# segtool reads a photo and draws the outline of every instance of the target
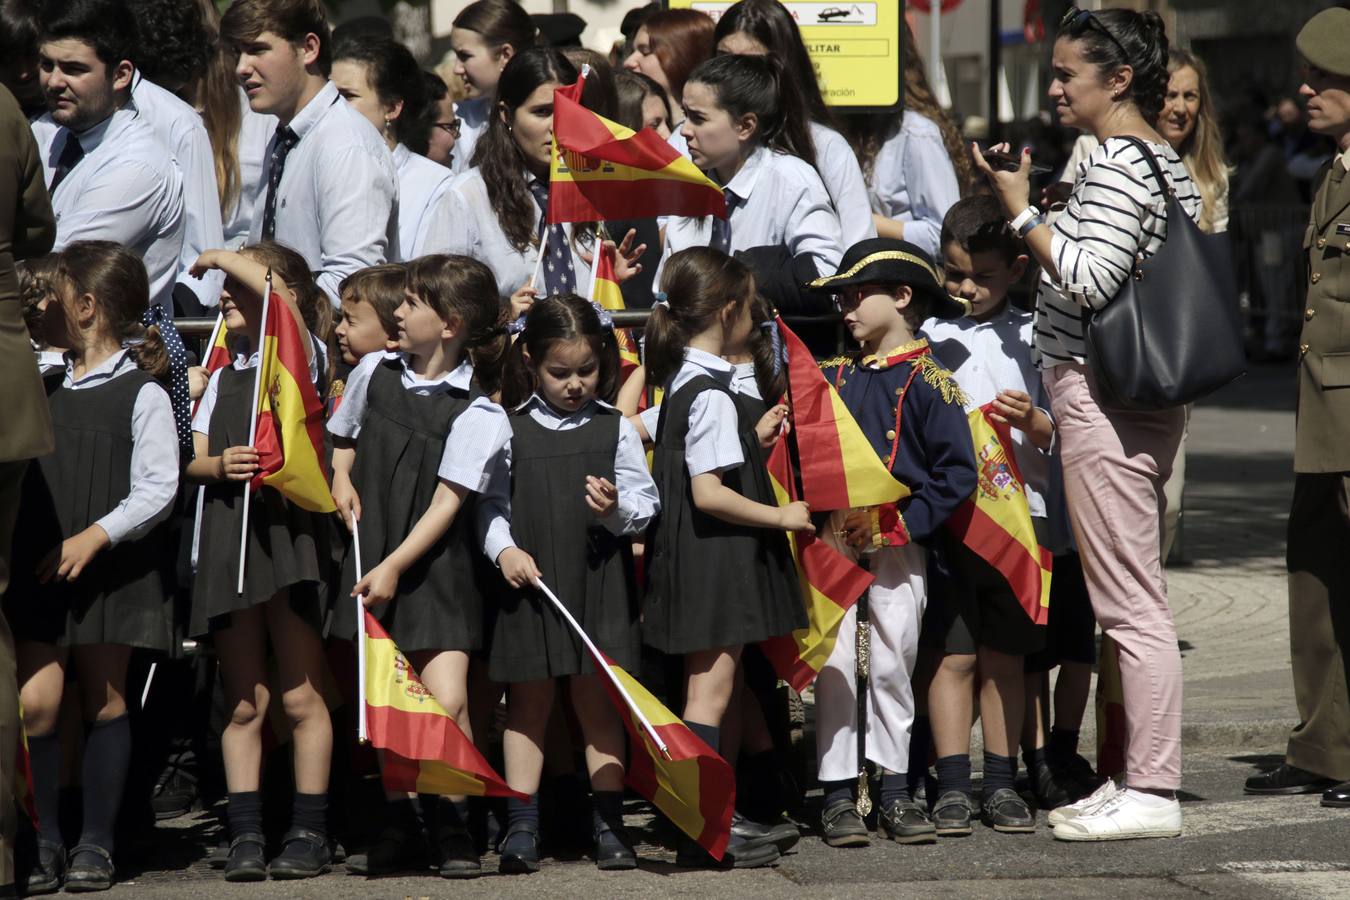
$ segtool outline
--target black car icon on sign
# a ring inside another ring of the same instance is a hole
[[[818,13],[817,17],[819,22],[828,22],[835,19],[848,19],[855,15],[862,17],[862,11],[858,6],[854,5],[850,8],[838,7],[828,7]]]

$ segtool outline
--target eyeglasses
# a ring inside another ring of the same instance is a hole
[[[1070,29],[1075,29],[1084,24],[1096,29],[1102,33],[1117,46],[1125,60],[1130,60],[1130,54],[1123,45],[1095,15],[1092,10],[1070,7],[1061,19],[1058,31],[1062,33]]]
[[[840,292],[835,294],[834,301],[836,309],[841,313],[846,314],[858,308],[864,299],[877,293],[887,293],[887,286],[873,283],[846,285]]]
[[[462,120],[457,118],[449,122],[439,122],[433,123],[433,127],[440,129],[449,135],[458,138],[461,132]]]

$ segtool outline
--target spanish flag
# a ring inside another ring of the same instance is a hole
[[[802,485],[801,498],[807,501],[814,512],[868,507],[895,502],[909,494],[908,489],[892,477],[880,460],[835,389],[824,377],[810,351],[779,317],[776,321],[784,345],[788,383],[789,420],[800,456],[799,473]]]
[[[550,223],[653,217],[663,215],[700,217],[705,215],[728,216],[723,192],[690,161],[649,128],[636,133],[583,107],[580,102],[586,68],[576,83],[557,89],[554,94],[553,145],[547,218]]]
[[[1048,614],[1053,554],[1039,545],[1032,523],[1022,478],[1009,448],[1013,446],[1007,424],[995,424],[989,417],[992,403],[967,413],[974,444],[979,484],[974,497],[962,504],[945,524],[971,550],[1004,575],[1023,608],[1036,624],[1046,624]]]
[[[602,680],[628,732],[630,749],[626,781],[631,788],[658,808],[678,827],[707,851],[714,859],[721,860],[728,842],[735,799],[735,779],[729,764],[691,731],[686,724],[664,706],[634,678],[602,653],[591,652],[595,664],[606,668],[623,688],[626,698],[609,678]],[[664,751],[654,743],[636,712],[641,713],[665,745]]]
[[[323,422],[324,406],[310,377],[305,345],[309,337],[302,333],[284,300],[273,291],[265,304],[258,381],[255,446],[260,456],[260,472],[253,478],[252,486],[270,485],[303,509],[323,513],[336,511],[328,485],[324,451]]]
[[[387,790],[449,795],[502,796],[526,799],[524,795],[511,790],[493,770],[471,742],[422,682],[384,629],[369,612],[364,612],[366,730],[372,745],[383,750],[383,783]]]
[[[229,336],[223,326],[223,312],[218,314],[217,319],[210,336],[202,365],[210,374],[230,364],[231,358],[229,346]],[[200,398],[193,403],[193,413],[195,414]]]
[[[617,249],[606,246],[603,242],[599,242],[594,262],[593,282],[590,300],[608,311],[623,311],[626,307],[615,272],[614,260]],[[615,328],[615,335],[620,354],[620,383],[626,382],[630,374],[641,364],[635,341],[629,329]]]
[[[846,613],[874,580],[873,576],[812,534],[789,533],[788,538],[801,585],[809,627],[760,642],[759,646],[780,677],[800,693],[813,681],[828,660],[837,639],[840,625]],[[776,444],[767,465],[779,506],[784,505],[793,499],[795,481],[789,449],[790,433]]]

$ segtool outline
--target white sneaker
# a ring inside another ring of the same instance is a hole
[[[1091,794],[1077,801],[1056,808],[1048,814],[1047,821],[1050,826],[1055,826],[1094,810],[1113,797],[1121,790],[1114,779],[1108,779]]]
[[[1181,833],[1182,821],[1180,804],[1176,799],[1159,803],[1152,803],[1137,799],[1125,791],[1119,791],[1093,811],[1084,813],[1056,824],[1053,832],[1056,839],[1068,841],[1099,841],[1147,838],[1178,837]]]

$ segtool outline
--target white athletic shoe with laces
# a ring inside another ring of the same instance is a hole
[[[1182,818],[1180,804],[1176,799],[1159,802],[1152,802],[1133,796],[1130,792],[1121,790],[1093,810],[1061,822],[1054,827],[1054,838],[1067,841],[1102,841],[1147,838],[1179,837],[1182,829]]]
[[[1049,825],[1053,827],[1094,810],[1117,794],[1121,789],[1114,779],[1108,779],[1088,796],[1069,804],[1058,807],[1049,812],[1047,819]]]

